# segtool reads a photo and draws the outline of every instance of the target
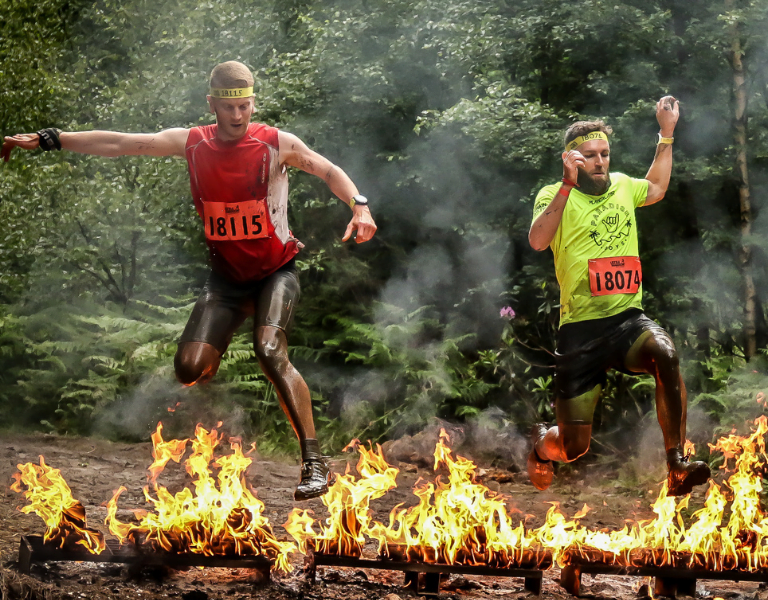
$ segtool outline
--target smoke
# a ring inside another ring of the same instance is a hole
[[[381,408],[386,405],[387,401],[398,393],[402,393],[402,387],[384,372],[372,369],[356,375],[344,374],[345,385],[341,395],[341,407],[340,414],[347,426],[354,430],[364,429],[369,422],[382,412]]]
[[[654,412],[647,415],[640,421],[635,433],[637,444],[624,444],[633,447],[632,455],[621,465],[624,474],[635,480],[641,485],[662,481],[666,476],[666,451],[662,432]],[[712,432],[715,425],[707,414],[698,407],[689,405],[687,413],[687,433],[686,438],[695,444],[697,458],[705,460],[708,455],[707,444],[712,438]]]
[[[510,422],[506,414],[500,408],[491,408],[461,424],[457,424],[437,418],[430,419],[422,429],[412,435],[404,435],[384,444],[383,449],[388,460],[407,462],[429,468],[434,464],[433,454],[442,431],[448,435],[447,444],[455,454],[460,454],[476,462],[495,463],[500,467],[515,472],[521,471],[524,467],[528,450],[528,442]]]
[[[497,407],[491,407],[469,420],[465,428],[466,437],[462,447],[471,456],[483,457],[500,462],[500,466],[513,471],[520,471],[524,469],[531,443],[527,437],[520,434],[508,415],[501,409]]]
[[[147,441],[159,422],[163,423],[165,439],[191,437],[198,423],[207,429],[215,427],[219,421],[223,423],[221,429],[231,436],[242,435],[247,432],[247,417],[244,411],[226,392],[223,386],[214,383],[185,387],[175,381],[171,367],[162,367],[155,372],[142,378],[139,384],[130,391],[96,413],[92,433],[111,439],[121,439],[133,441]]]

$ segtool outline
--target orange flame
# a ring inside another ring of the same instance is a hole
[[[320,553],[360,556],[366,537],[378,541],[380,555],[410,560],[447,563],[503,565],[525,562],[524,555],[531,547],[534,540],[521,523],[514,528],[503,498],[474,481],[475,464],[462,457],[454,459],[445,441],[449,438],[443,430],[435,451],[435,468],[446,467],[448,472],[447,481],[438,476],[436,483],[417,480],[414,492],[419,501],[417,506],[405,509],[400,504],[393,508],[387,525],[371,518],[370,501],[396,487],[397,469],[387,464],[378,445],[376,452],[359,445],[358,479],[348,472],[339,477],[327,495],[322,498],[330,513],[329,518],[319,524],[320,532],[315,534],[312,520],[305,511],[294,510],[285,527],[303,549],[312,541]]]
[[[26,514],[34,512],[43,519],[46,525],[44,540],[62,548],[70,544],[82,545],[95,555],[101,553],[106,547],[104,537],[100,532],[87,527],[84,506],[72,497],[71,490],[61,475],[60,470],[49,467],[44,460],[44,456],[39,456],[40,464],[29,463],[16,465],[20,472],[14,474],[15,483],[11,485],[11,489],[23,494],[30,503],[20,510]],[[23,492],[22,485],[26,486],[27,490]]]
[[[169,460],[179,463],[183,456],[186,450],[187,439],[165,442],[162,437],[162,422],[157,425],[156,431],[150,436],[153,444],[152,456],[154,461],[148,468],[149,473],[148,477],[148,481],[154,485],[158,476],[162,472]]]
[[[695,446],[691,441],[686,439],[683,452],[686,457],[694,456],[696,452]]]
[[[369,501],[396,487],[397,470],[386,463],[380,453],[359,446],[358,479],[349,474],[349,469],[323,500],[331,513],[324,523],[315,523],[306,511],[294,511],[285,526],[303,550],[313,541],[319,552],[359,556],[366,539],[379,541],[379,555],[403,559],[454,564],[481,564],[491,566],[542,565],[550,556],[562,566],[568,563],[590,561],[612,564],[666,566],[728,570],[752,570],[768,568],[768,520],[760,505],[761,478],[768,465],[765,449],[768,417],[757,418],[753,434],[744,437],[732,434],[709,446],[712,451],[722,452],[733,472],[722,486],[711,480],[704,505],[687,519],[683,517],[691,496],[679,499],[669,496],[666,481],[652,507],[655,518],[626,524],[619,530],[596,530],[579,524],[590,509],[586,505],[572,518],[567,518],[555,502],[548,511],[543,526],[527,530],[521,521],[515,525],[504,498],[474,480],[475,465],[464,457],[453,458],[443,431],[435,449],[435,469],[447,468],[447,479],[438,476],[433,484],[420,479],[413,488],[418,505],[408,508],[398,505],[391,511],[388,525],[373,519]]]
[[[360,557],[365,540],[365,534],[369,529],[372,522],[372,514],[369,508],[370,501],[381,497],[388,491],[396,487],[396,477],[399,470],[386,463],[379,445],[375,451],[360,445],[358,449],[360,454],[356,468],[359,478],[352,476],[348,465],[345,474],[337,476],[335,482],[321,499],[328,509],[331,515],[320,527],[320,533],[315,535],[312,525],[312,521],[305,510],[294,509],[290,515],[285,527],[298,543],[300,547],[305,549],[310,541],[314,543],[318,551],[323,553]]]
[[[287,555],[296,549],[295,543],[278,541],[264,513],[264,505],[247,486],[244,474],[253,460],[242,453],[242,441],[235,437],[228,440],[233,453],[214,459],[214,451],[224,437],[214,429],[209,431],[198,425],[192,443],[192,453],[185,462],[186,471],[193,479],[194,492],[187,487],[174,495],[163,486],[156,483],[157,477],[169,460],[180,462],[188,440],[172,440],[166,443],[161,437],[162,428],[159,424],[152,437],[154,462],[150,467],[150,482],[153,486],[154,497],[148,485],[143,489],[147,502],[153,505],[154,512],[137,513],[139,524],[123,524],[116,517],[117,501],[124,488],[118,489],[108,504],[108,515],[106,519],[110,532],[124,542],[128,539],[137,540],[143,535],[143,542],[158,550],[211,555],[263,555],[275,561],[275,567],[286,572],[291,570]],[[215,478],[210,467],[211,463],[219,471]]]

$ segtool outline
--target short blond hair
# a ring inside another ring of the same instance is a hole
[[[247,88],[254,86],[254,78],[249,68],[243,63],[236,61],[228,61],[216,65],[212,71],[210,77],[210,88]]]

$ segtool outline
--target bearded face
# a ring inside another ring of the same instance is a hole
[[[577,182],[579,186],[579,191],[585,194],[596,196],[604,194],[609,188],[611,184],[609,173],[610,157],[610,148],[608,142],[602,139],[593,139],[585,142],[576,148],[584,160],[584,164],[578,168]]]
[[[577,182],[579,186],[579,191],[588,195],[599,196],[605,193],[610,187],[611,183],[610,176],[607,170],[603,173],[595,175],[591,175],[583,169],[579,168]]]

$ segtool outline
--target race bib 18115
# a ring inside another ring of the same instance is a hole
[[[610,257],[588,260],[590,288],[593,296],[597,296],[617,294],[632,294],[637,293],[642,282],[642,271],[639,257],[630,256]]]
[[[205,231],[206,238],[216,241],[229,240],[243,240],[264,238],[268,236],[268,231],[266,219],[266,201],[250,200],[241,202],[203,202]]]

